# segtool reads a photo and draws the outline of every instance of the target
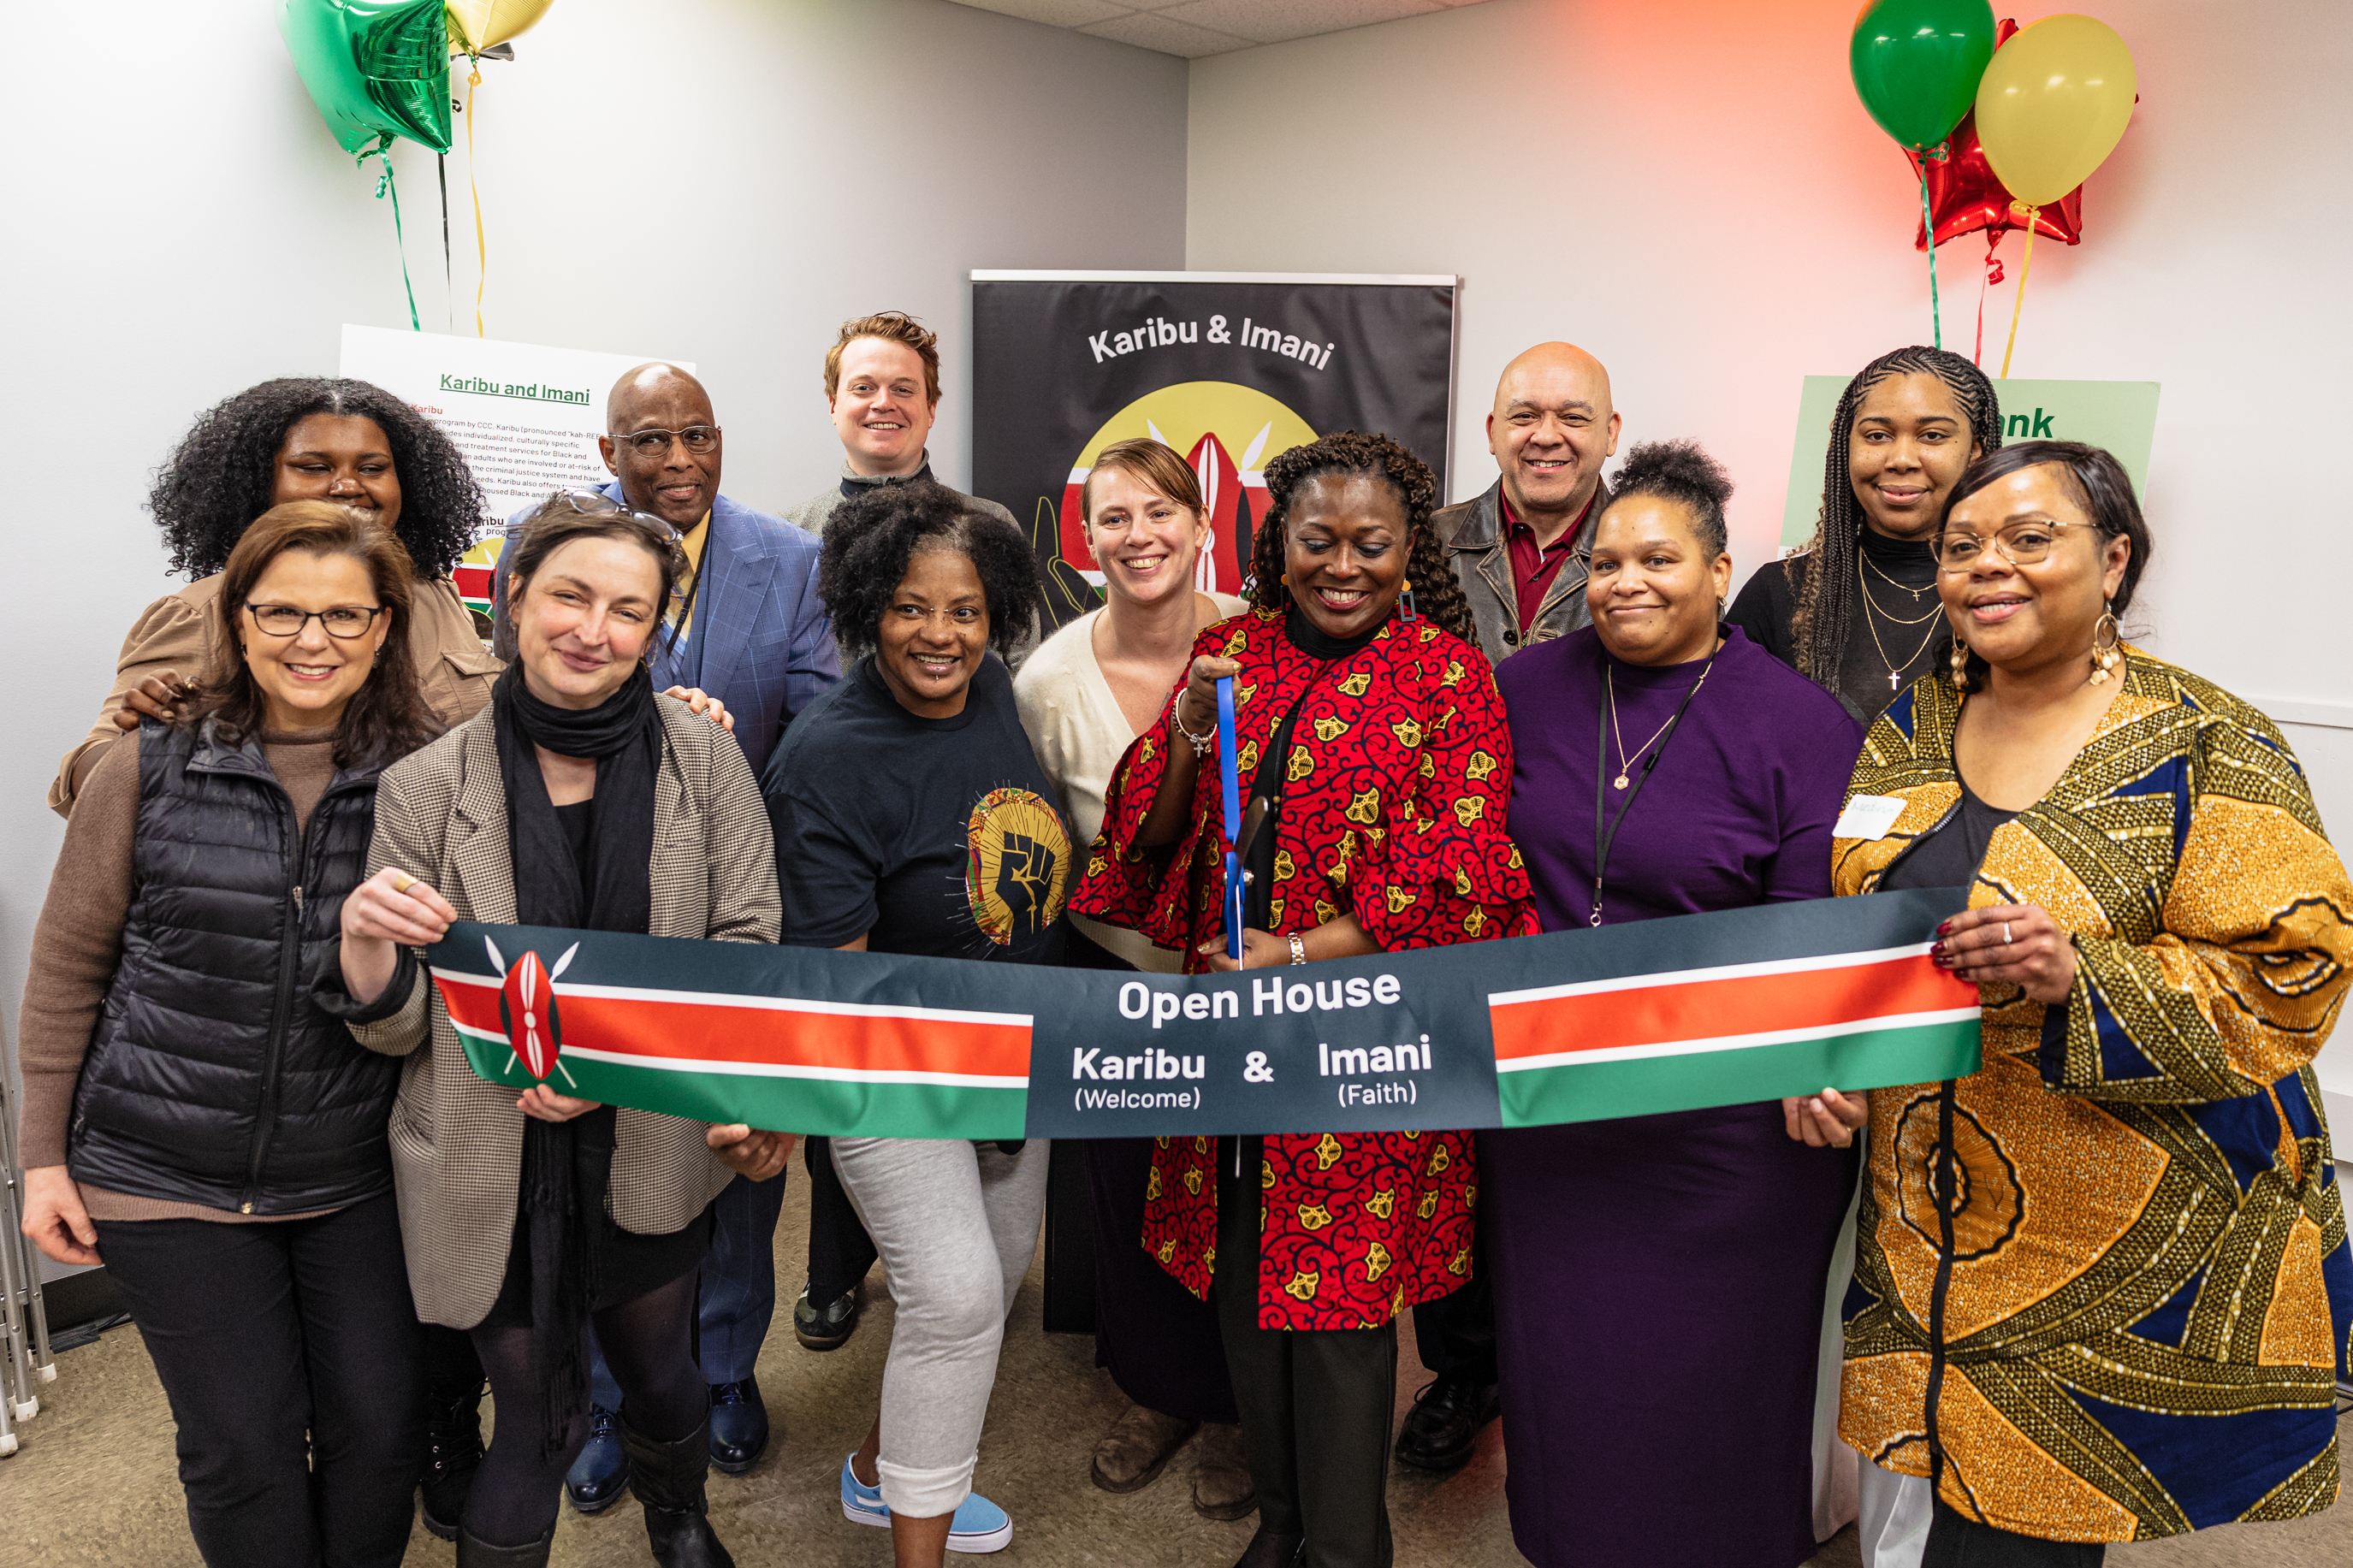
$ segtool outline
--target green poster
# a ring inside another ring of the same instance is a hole
[[[1994,382],[2003,416],[2006,443],[2032,438],[2075,440],[2107,448],[2119,459],[2144,497],[2160,386],[2157,382],[2012,380]],[[1810,375],[1803,378],[1780,540],[1784,551],[1802,546],[1813,534],[1819,517],[1830,424],[1850,377]]]

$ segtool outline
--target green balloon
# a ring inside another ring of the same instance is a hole
[[[452,145],[448,34],[444,0],[282,0],[280,26],[291,58],[319,111],[344,151],[359,154],[385,136],[406,137],[439,153]]]
[[[1872,117],[1899,143],[1910,149],[1927,149],[1942,142],[1973,105],[1978,81],[1994,52],[1996,26],[1989,0],[1871,0],[1858,17],[1850,44],[1851,71],[1857,93]]]

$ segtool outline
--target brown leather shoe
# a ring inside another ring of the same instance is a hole
[[[1240,1426],[1227,1424],[1205,1424],[1202,1429],[1197,1474],[1193,1490],[1193,1507],[1205,1518],[1220,1521],[1238,1520],[1256,1510],[1257,1503]]]
[[[1131,1406],[1095,1446],[1090,1468],[1094,1485],[1113,1494],[1132,1493],[1150,1484],[1198,1427],[1199,1423],[1179,1419],[1138,1405]]]

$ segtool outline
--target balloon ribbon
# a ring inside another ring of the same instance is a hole
[[[1239,965],[1242,960],[1243,880],[1239,854],[1241,816],[1240,785],[1235,740],[1236,721],[1232,677],[1218,679],[1219,768],[1221,778],[1225,848],[1223,900],[1228,955]]]
[[[478,270],[476,321],[478,338],[485,336],[482,317],[482,297],[486,280],[486,240],[474,161],[473,126],[475,89],[480,85],[479,57],[474,55],[471,59],[464,112],[467,130],[470,192],[471,195],[477,232]]]
[[[1928,268],[1931,289],[1933,345],[1941,351],[1941,315],[1938,296],[1936,263],[1936,242],[1929,192],[1925,172],[1926,158],[1924,156],[1921,178],[1921,192],[1923,203],[1924,230],[1928,236]]]
[[[2025,245],[2021,259],[2021,274],[2014,297],[2012,319],[2000,379],[2008,379],[2031,264],[2035,231],[2034,216],[2037,209],[2026,206]],[[2024,204],[2013,204],[2013,212],[2021,209]]]
[[[362,167],[370,156],[381,159],[381,171],[375,192],[376,198],[383,199],[389,194],[396,223],[396,240],[414,331],[422,331],[405,255],[405,240],[392,162],[389,153],[394,138],[390,132],[380,133],[375,144],[355,155],[355,163]]]

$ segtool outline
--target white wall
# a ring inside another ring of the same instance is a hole
[[[943,331],[948,389],[934,447],[944,478],[968,477],[967,269],[976,267],[1170,268],[1181,265],[1186,68],[1182,60],[934,0],[565,0],[518,43],[519,63],[485,66],[476,131],[491,248],[488,329],[497,338],[696,360],[730,435],[724,489],[753,504],[781,506],[832,480],[839,451],[822,405],[821,356],[842,318],[895,306]],[[320,122],[279,40],[272,0],[146,0],[115,9],[58,68],[25,71],[0,102],[0,138],[11,150],[10,359],[0,423],[32,446],[0,544],[0,578],[12,587],[6,748],[0,752],[0,1004],[13,1034],[29,939],[63,826],[41,804],[58,759],[94,716],[124,630],[141,607],[170,586],[143,498],[153,468],[200,407],[267,375],[334,373],[342,322],[406,327],[390,214]],[[433,159],[406,143],[396,155],[410,264],[427,328],[447,330]],[[463,327],[471,331],[463,132],[449,162]]]
[[[1191,79],[1187,259],[1192,268],[1463,274],[1453,497],[1493,483],[1482,424],[1498,370],[1521,347],[1554,336],[1583,343],[1609,364],[1627,438],[1699,437],[1734,471],[1734,549],[1743,572],[1775,552],[1801,374],[1849,374],[1883,349],[1928,339],[1926,264],[1910,244],[1920,209],[1906,164],[1856,102],[1845,65],[1855,0],[1694,0],[1650,6],[1584,0],[1497,1],[1195,62]],[[2246,696],[2327,723],[2290,726],[2329,826],[2353,835],[2353,686],[2344,650],[2348,505],[2328,473],[2346,448],[2337,382],[2353,339],[2340,279],[2353,240],[2332,107],[2353,56],[2353,10],[2337,0],[2272,0],[2225,8],[2196,0],[2102,0],[2087,8],[2119,29],[2136,53],[2142,102],[2124,142],[2086,190],[2082,247],[2037,246],[2014,371],[2023,377],[2160,380],[2164,387],[2146,504],[2158,544],[2139,614],[2155,649]],[[1983,246],[1965,238],[1941,250],[1947,347],[1970,349]],[[1988,366],[1997,366],[2010,294],[2006,283],[1988,301]],[[2338,1047],[2323,1071],[2353,1094],[2353,1047]],[[2025,24],[2049,12],[1996,5]],[[2020,237],[2003,247],[2015,281]]]

